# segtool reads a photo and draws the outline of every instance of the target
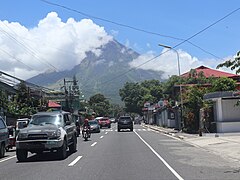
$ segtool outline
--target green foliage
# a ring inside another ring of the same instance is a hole
[[[105,95],[100,94],[96,94],[96,95],[91,96],[89,102],[90,108],[95,112],[97,116],[109,116],[110,112],[110,104],[109,100],[105,99],[107,98],[103,96]]]
[[[29,90],[25,84],[26,83],[21,82],[18,87],[17,92],[13,100],[8,102],[7,106],[8,108],[8,113],[9,113],[16,116],[21,115],[26,115],[28,116],[33,114],[36,113],[36,107],[39,106],[39,100],[35,98],[30,96],[30,94]]]
[[[240,51],[238,51],[236,55],[232,61],[231,59],[226,61],[225,62],[218,65],[217,68],[224,67],[231,68],[231,70],[236,70],[236,74],[240,73],[240,66],[239,68],[240,64]]]
[[[4,91],[0,90],[0,104],[1,102],[0,107],[6,110],[7,108],[8,100],[7,95]]]
[[[212,92],[219,91],[232,91],[236,90],[236,81],[235,81],[232,79],[224,77],[220,78],[219,78],[212,81]]]
[[[147,102],[155,103],[159,101],[163,96],[163,88],[161,83],[157,80],[146,80],[141,83],[131,83],[127,82],[122,89],[119,90],[119,94],[120,94],[122,101],[124,101],[127,113],[128,112],[130,112],[140,114],[142,113],[142,108],[144,103]]]

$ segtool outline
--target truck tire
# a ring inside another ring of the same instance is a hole
[[[77,138],[74,134],[73,139],[73,143],[69,146],[69,150],[71,154],[72,153],[76,152],[77,148]]]
[[[16,150],[16,155],[19,162],[23,162],[27,160],[27,156],[28,154],[27,150],[19,149]]]
[[[58,155],[61,160],[65,159],[67,156],[67,143],[66,138],[63,143],[62,147],[60,147],[57,151]]]
[[[0,158],[4,157],[5,153],[5,145],[6,144],[2,143],[0,145]]]

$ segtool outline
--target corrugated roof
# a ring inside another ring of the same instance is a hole
[[[200,66],[197,68],[193,70],[196,70],[196,73],[199,74],[200,72],[204,72],[203,73],[206,78],[214,76],[215,77],[227,77],[229,78],[240,77],[239,75],[234,74],[221,71],[213,69],[203,66]],[[181,77],[189,77],[190,71],[189,72],[182,74]]]

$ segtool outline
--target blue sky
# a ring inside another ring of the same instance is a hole
[[[186,39],[223,17],[232,11],[240,7],[239,1],[235,0],[228,1],[206,0],[196,1],[184,0],[186,1],[172,0],[165,1],[159,0],[133,0],[129,1],[125,0],[118,1],[108,0],[101,1],[97,0],[74,0],[70,1],[64,0],[54,0],[53,2],[67,7],[77,11],[85,13],[89,15],[148,31],[177,38]],[[139,65],[140,61],[154,56],[165,50],[158,46],[159,43],[174,46],[182,42],[175,39],[163,37],[137,31],[98,19],[86,17],[79,13],[45,3],[39,0],[29,1],[31,0],[9,0],[0,2],[0,21],[8,21],[8,23],[17,22],[26,29],[31,30],[38,27],[39,21],[44,19],[51,12],[56,12],[57,16],[61,19],[61,22],[66,23],[69,18],[73,18],[77,23],[84,19],[91,19],[93,23],[100,27],[104,27],[104,31],[121,43],[142,54],[142,58],[138,59],[136,63],[131,64],[133,67]],[[215,68],[217,64],[226,59],[233,57],[239,49],[240,30],[240,10],[222,21],[190,40],[193,43],[208,52],[208,53],[188,43],[185,43],[175,48],[180,54],[182,71],[186,71],[190,66],[187,65],[194,60],[193,67],[202,64]],[[189,62],[182,63],[185,56],[189,57]],[[22,32],[11,27],[12,32]],[[25,56],[15,53],[21,59]],[[6,46],[0,43],[0,49]],[[151,69],[151,64],[145,69]],[[9,69],[6,71],[10,72],[13,70]],[[36,70],[33,74],[40,71]],[[27,43],[25,40],[21,43]],[[50,61],[54,65],[54,61]],[[13,71],[17,72],[17,68]],[[170,57],[171,55],[165,57]]]

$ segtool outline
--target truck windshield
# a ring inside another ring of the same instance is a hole
[[[37,116],[33,116],[32,121],[31,119],[30,125],[39,125],[52,124],[56,125],[61,126],[63,125],[63,121],[60,115],[35,115]]]

